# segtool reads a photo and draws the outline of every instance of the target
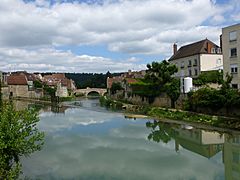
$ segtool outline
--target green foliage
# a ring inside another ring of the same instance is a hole
[[[160,85],[150,83],[146,83],[143,81],[139,81],[139,82],[131,84],[132,92],[134,94],[144,97],[154,97],[158,96],[161,92],[161,90]]]
[[[111,74],[109,71],[105,74],[99,73],[67,73],[65,74],[67,78],[74,80],[76,84],[77,88],[85,88],[89,87],[94,88],[106,88],[107,86],[106,81],[107,83],[107,77],[111,77],[121,75],[121,73],[115,73]]]
[[[43,86],[41,82],[37,80],[33,82],[34,87],[37,88],[42,88]]]
[[[123,89],[120,83],[119,82],[115,83],[117,82],[113,82],[112,85],[112,87],[110,89],[111,93],[114,94],[119,90],[122,90]]]
[[[105,107],[107,108],[111,108],[113,110],[122,110],[123,103],[119,101],[115,101],[110,99],[105,96],[101,96],[99,99],[100,103],[100,105]]]
[[[194,111],[198,109],[199,108],[207,108],[212,110],[213,111],[223,108],[227,108],[228,109],[232,107],[240,107],[240,94],[237,90],[230,87],[230,82],[231,84],[232,77],[227,74],[226,76],[226,80],[222,82],[222,86],[219,90],[210,88],[202,88],[195,92],[193,92],[189,95],[187,104],[190,109],[188,110],[192,110]]]
[[[198,86],[205,85],[209,83],[215,83],[222,84],[223,82],[223,71],[208,71],[204,72],[200,72],[202,73],[198,76],[199,77],[193,80],[193,84]]]
[[[208,107],[214,109],[218,109],[224,106],[225,99],[225,95],[223,94],[218,90],[210,88],[202,88],[195,92],[194,92],[190,98],[192,107]]]
[[[157,108],[152,108],[148,113],[148,115],[162,119],[168,119],[184,121],[195,122],[210,123],[210,124],[217,120],[218,119],[214,119],[212,116],[208,115],[198,114],[190,112],[182,111],[172,111],[167,109]]]
[[[174,108],[175,108],[175,100],[176,102],[180,95],[180,80],[175,78],[173,79],[169,82],[165,84],[164,89],[165,87],[165,91],[170,98],[171,100],[171,107]]]
[[[155,120],[154,122],[150,122],[150,121],[146,123],[146,127],[150,129],[151,129],[151,133],[148,135],[148,139],[159,143],[160,142],[168,143],[172,138],[176,137],[177,132],[170,126],[169,125],[165,123],[161,123],[161,122]]]
[[[56,90],[56,88],[53,88],[47,85],[44,85],[43,90],[44,88],[44,92],[52,97],[55,96]]]
[[[176,65],[171,64],[165,60],[161,62],[152,62],[152,64],[147,64],[147,69],[148,67],[147,73],[145,78],[149,83],[163,85],[171,81],[172,79],[172,75],[178,71],[178,67],[177,69]]]
[[[32,110],[15,111],[12,104],[7,103],[3,105],[2,110],[0,114],[0,179],[15,179],[19,176],[21,166],[20,159],[21,156],[27,156],[32,153],[41,149],[43,142],[44,134],[41,132],[39,132],[36,126],[37,122],[39,121],[38,114],[35,110],[31,109]]]
[[[69,96],[67,97],[59,97],[59,100],[60,102],[71,101],[75,99],[75,97]]]
[[[2,101],[2,84],[1,75],[0,77],[0,111],[1,113]]]
[[[131,84],[131,87],[134,95],[135,94],[144,97],[154,97],[158,96],[163,92],[167,89],[170,95],[170,88],[174,89],[176,81],[177,80],[173,80],[172,75],[178,70],[176,66],[171,64],[165,60],[161,62],[152,62],[152,64],[148,64],[147,67],[148,68],[147,73],[144,79],[140,80],[136,83]],[[175,93],[175,97],[177,94],[175,90],[174,93],[171,93],[171,98],[172,96],[174,100],[173,94]],[[166,84],[166,89],[164,87]]]
[[[109,99],[104,96],[101,96],[99,99],[101,106],[103,106],[109,108],[111,105],[113,101]]]

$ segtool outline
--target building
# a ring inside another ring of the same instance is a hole
[[[224,76],[228,73],[233,76],[232,85],[233,88],[239,88],[240,86],[240,78],[239,69],[238,71],[240,64],[240,24],[236,24],[222,29],[222,40],[223,58]]]
[[[66,78],[65,76],[66,75],[61,73],[58,73],[50,75],[45,75],[42,79],[44,83],[51,87],[57,87],[61,82],[61,87],[67,87],[65,88],[72,91],[76,89],[75,82],[71,79]]]
[[[113,83],[120,83],[123,87],[125,83],[126,85],[126,82],[135,81],[133,82],[137,81],[132,79],[143,79],[146,74],[146,70],[137,71],[133,71],[129,70],[129,71],[124,73],[119,76],[117,76],[110,78],[108,76],[107,81],[107,89],[111,89]]]
[[[15,74],[13,75],[12,75],[7,78],[7,82],[9,90],[9,95],[12,97],[24,97],[28,98],[32,96],[31,87],[28,83],[27,77],[25,75],[21,74]]]
[[[11,97],[31,98],[39,98],[43,96],[43,94],[42,89],[38,90],[34,88],[33,83],[33,82],[35,79],[33,74],[26,73],[21,72],[17,72],[15,73],[14,73],[9,76],[7,76],[8,94]]]
[[[205,39],[194,43],[183,46],[178,50],[177,51],[177,46],[175,43],[173,46],[173,54],[171,58],[170,57],[169,62],[174,64],[178,67],[179,71],[174,75],[177,77],[190,77],[194,78],[198,77],[199,74],[204,71],[209,71],[223,69],[223,59],[222,55],[221,48],[209,40]]]

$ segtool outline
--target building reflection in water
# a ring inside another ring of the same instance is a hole
[[[184,148],[207,158],[211,158],[223,149],[224,137],[224,135],[222,135],[217,132],[212,132],[204,130],[199,129],[189,128],[189,126],[183,126],[180,128],[175,130],[178,132],[176,137],[175,138],[175,144],[176,144],[175,148],[177,152],[179,149],[179,145]]]
[[[228,180],[239,180],[240,178],[240,135],[233,135],[235,136],[229,135],[225,135],[224,147],[223,154],[223,162],[225,166],[225,179]]]
[[[215,132],[217,131],[210,131],[201,129],[197,129],[190,126],[184,125],[173,125],[165,123],[155,121],[153,122],[149,122],[145,125],[152,131],[148,137],[148,139],[152,140],[156,142],[163,142],[168,143],[171,139],[175,141],[175,149],[177,153],[181,151],[181,147],[195,153],[200,155],[209,159],[215,155],[222,151],[222,162],[224,163],[225,171],[225,180],[240,180],[240,134],[228,135],[230,134]],[[166,140],[166,136],[169,136],[167,142]],[[159,131],[165,131],[163,132]]]
[[[13,101],[14,108],[18,111],[25,110],[25,109],[34,108],[40,112],[46,112],[61,113],[65,113],[65,111],[70,107],[65,106],[53,105],[36,103],[25,101]]]

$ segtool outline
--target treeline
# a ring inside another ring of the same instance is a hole
[[[66,77],[75,81],[76,85],[76,86],[78,89],[90,87],[93,88],[106,88],[107,86],[107,77],[119,76],[120,75],[124,73],[110,73],[109,71],[106,73],[65,73],[65,75]],[[54,73],[41,73],[42,76],[46,75],[50,75]]]
[[[106,88],[107,86],[107,77],[119,76],[123,73],[115,73],[111,74],[110,72],[105,73],[107,74],[99,73],[67,73],[65,74],[67,78],[72,79],[74,81],[75,81],[77,88],[85,88],[89,87],[94,88]]]

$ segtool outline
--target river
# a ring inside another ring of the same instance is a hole
[[[40,121],[38,125],[39,129],[45,132],[45,143],[42,150],[22,159],[23,166],[22,169],[23,173],[22,177],[26,177],[30,179],[75,179],[92,180],[109,179],[164,180],[207,180],[240,179],[240,135],[234,132],[230,134],[207,130],[187,125],[182,125],[162,123],[149,119],[137,119],[126,118],[124,114],[119,112],[113,112],[100,107],[97,99],[87,99],[75,102],[67,102],[65,107],[57,109],[46,107],[40,111]]]

